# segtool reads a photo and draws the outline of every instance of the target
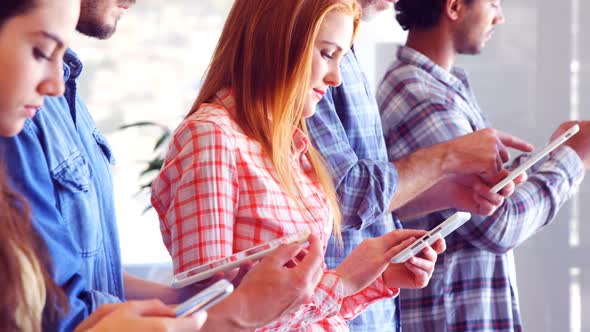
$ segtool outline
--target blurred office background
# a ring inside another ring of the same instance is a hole
[[[167,0],[142,0],[120,22],[118,32],[112,39],[102,42],[79,36],[72,46],[86,64],[81,83],[81,91],[98,125],[108,137],[119,162],[114,169],[116,194],[123,260],[128,271],[156,280],[166,281],[170,275],[170,258],[161,241],[157,217],[153,210],[143,213],[149,202],[149,194],[137,194],[140,184],[146,182],[150,177],[140,179],[139,174],[154,155],[153,149],[161,131],[157,128],[134,128],[120,131],[121,125],[150,120],[174,129],[192,105],[232,0]],[[507,22],[500,27],[481,56],[460,58],[459,64],[468,70],[481,106],[498,129],[517,134],[539,146],[545,143],[558,124],[567,119],[590,119],[590,86],[590,37],[583,33],[590,25],[582,13],[590,13],[590,2],[582,0],[521,0],[503,2]],[[516,250],[519,294],[526,330],[542,332],[565,331],[590,331],[590,216],[590,181],[586,180],[577,196],[559,214],[556,221]],[[385,68],[391,61],[397,45],[404,42],[405,35],[394,20],[392,12],[386,12],[369,24],[364,25],[356,46],[370,81],[377,84]]]

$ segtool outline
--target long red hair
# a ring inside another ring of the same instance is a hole
[[[279,177],[287,192],[295,197],[301,193],[293,178],[289,159],[292,143],[293,125],[307,133],[303,111],[310,85],[314,44],[322,23],[327,14],[333,11],[339,11],[353,17],[355,35],[361,20],[361,9],[356,0],[236,0],[229,14],[199,94],[189,114],[194,114],[203,103],[210,102],[218,91],[224,88],[231,88],[236,99],[237,111],[235,120],[249,137],[259,142],[273,163]],[[341,219],[333,183],[318,152],[312,146],[307,153],[318,179],[328,196],[334,212],[334,234],[340,241]]]

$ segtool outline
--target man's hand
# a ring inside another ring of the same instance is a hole
[[[526,173],[523,173],[510,182],[497,193],[490,192],[491,188],[504,179],[510,172],[504,169],[492,177],[489,183],[481,177],[476,175],[460,175],[450,176],[446,178],[433,187],[434,191],[439,187],[441,192],[439,195],[446,198],[450,204],[450,208],[475,214],[486,216],[493,214],[504,202],[505,199],[510,197],[514,192],[516,186],[526,181],[527,177]]]
[[[410,222],[415,219],[437,211],[452,209],[469,212],[473,214],[488,216],[495,212],[503,203],[505,199],[511,196],[514,192],[515,186],[524,182],[527,178],[526,172],[522,174],[513,181],[509,183],[497,193],[490,193],[491,188],[507,176],[510,173],[505,169],[494,175],[489,183],[480,176],[476,175],[451,175],[447,176],[409,203],[395,211],[396,215],[405,222]]]
[[[447,152],[443,161],[442,168],[445,174],[453,173],[458,174],[475,174],[480,175],[487,180],[491,180],[495,176],[502,170],[502,165],[510,159],[507,148],[512,148],[526,152],[533,152],[533,146],[525,141],[509,134],[489,128],[488,128],[442,143]]]
[[[590,169],[590,121],[568,121],[561,124],[554,133],[551,138],[551,141],[558,137],[570,128],[577,123],[580,127],[580,131],[563,144],[570,146],[578,155],[583,162],[586,170]]]

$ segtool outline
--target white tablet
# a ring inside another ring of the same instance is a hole
[[[426,246],[430,246],[439,239],[445,237],[461,226],[471,218],[471,214],[467,212],[457,212],[416,241],[411,245],[396,255],[391,261],[391,263],[396,264],[403,263],[423,250]]]
[[[186,317],[208,309],[230,295],[233,291],[234,287],[229,281],[222,279],[187,300],[181,304],[175,309],[176,317]]]
[[[238,267],[246,261],[256,261],[261,259],[272,252],[281,245],[293,243],[303,243],[307,241],[310,234],[308,231],[304,233],[298,233],[285,236],[256,246],[231,255],[196,267],[181,273],[175,275],[172,281],[172,287],[179,288],[213,277],[217,272],[224,272]]]
[[[498,192],[509,183],[519,176],[521,174],[526,171],[532,166],[550,153],[578,132],[580,129],[578,124],[576,124],[569,129],[534,155],[512,171],[510,173],[507,177],[500,182],[491,189],[491,192],[496,193]]]

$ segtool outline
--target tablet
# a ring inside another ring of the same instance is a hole
[[[246,261],[256,261],[261,259],[272,252],[281,245],[293,243],[306,243],[310,234],[309,232],[292,234],[267,242],[223,258],[201,265],[181,273],[175,275],[172,281],[172,287],[179,288],[213,277],[216,273],[228,271],[238,267]]]
[[[561,135],[519,166],[509,173],[509,175],[492,188],[490,192],[497,193],[508,184],[540,160],[546,156],[578,132],[580,128],[578,124],[576,124]]]
[[[471,214],[467,212],[457,212],[416,241],[411,245],[396,255],[390,262],[394,264],[404,263],[409,259],[419,253],[425,248],[433,244],[439,239],[445,237],[461,226],[471,218]]]
[[[216,304],[228,296],[233,292],[234,287],[229,281],[222,279],[187,300],[181,304],[175,309],[176,317],[184,317],[192,315],[207,309]]]

